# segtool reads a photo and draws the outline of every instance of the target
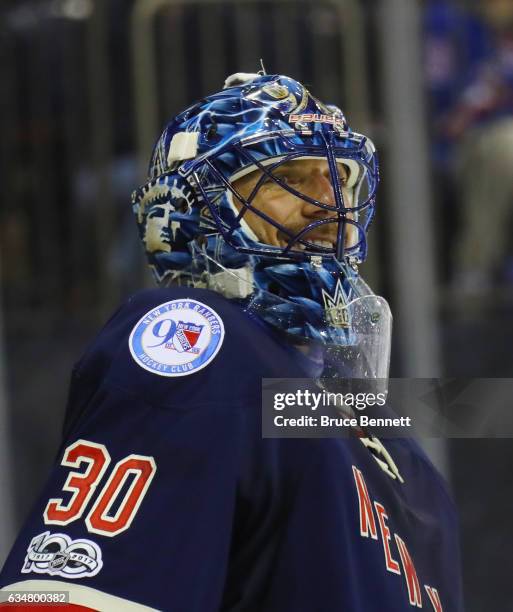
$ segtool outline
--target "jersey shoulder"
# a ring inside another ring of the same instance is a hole
[[[122,395],[141,400],[150,405],[172,407],[180,410],[206,404],[227,405],[260,404],[261,382],[263,378],[284,377],[301,377],[299,365],[290,349],[266,328],[251,317],[240,306],[211,291],[183,287],[143,290],[132,296],[115,313],[95,338],[74,369],[67,414],[82,412],[92,396],[101,390],[113,396]]]
[[[122,370],[129,368],[131,376],[127,377],[123,371],[123,379],[126,385],[147,372],[154,375],[149,379],[155,381],[155,376],[166,379],[197,379],[200,372],[207,368],[219,374],[219,370],[237,366],[239,377],[258,370],[261,362],[272,362],[274,354],[291,353],[285,342],[255,318],[249,315],[242,306],[210,290],[181,287],[142,290],[132,296],[118,310],[99,333],[79,365],[79,369],[84,370],[94,361],[101,367],[108,369],[114,365]],[[244,367],[247,361],[251,362],[251,367]]]

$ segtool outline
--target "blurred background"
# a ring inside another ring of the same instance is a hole
[[[239,71],[257,72],[262,57],[268,72],[296,77],[322,100],[339,104],[345,111],[354,130],[370,134],[380,150],[382,183],[378,200],[377,219],[371,231],[371,257],[361,270],[375,290],[389,299],[395,319],[392,376],[512,377],[513,365],[513,0],[40,0],[0,0],[0,284],[0,565],[42,484],[58,446],[70,369],[98,328],[130,293],[150,284],[130,207],[130,191],[143,182],[150,151],[166,119],[202,96],[219,90],[228,74]],[[509,576],[513,533],[508,514],[513,497],[513,444],[507,439],[431,441],[427,448],[448,479],[460,508],[467,611],[513,610],[513,585]]]

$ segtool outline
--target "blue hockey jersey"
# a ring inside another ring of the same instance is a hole
[[[68,591],[71,609],[132,610],[154,609],[175,612],[398,612],[416,608],[438,612],[460,612],[462,608],[457,519],[446,485],[418,446],[409,439],[384,440],[402,478],[392,477],[358,436],[348,439],[263,439],[261,433],[261,379],[266,378],[307,378],[310,372],[302,354],[229,300],[207,290],[174,288],[144,291],[134,296],[112,317],[73,370],[62,445],[54,467],[0,574],[0,587],[5,591]]]

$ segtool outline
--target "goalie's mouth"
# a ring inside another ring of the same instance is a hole
[[[335,245],[334,241],[317,239],[304,240],[312,245],[326,249],[334,249]],[[296,249],[303,251],[308,249],[309,247],[305,244],[297,242],[291,248]]]
[[[310,250],[318,248],[331,251],[335,250],[337,246],[337,239],[336,228],[331,224],[323,226],[327,229],[323,231],[315,230],[302,234],[297,228],[290,230],[290,235],[278,230],[276,237],[276,241],[281,248],[288,248],[291,250],[301,251]],[[354,226],[348,225],[345,229],[345,247],[351,247],[354,243],[354,234],[357,230]]]

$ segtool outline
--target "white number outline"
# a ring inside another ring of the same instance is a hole
[[[43,513],[45,524],[66,525],[82,517],[85,509],[96,490],[96,486],[103,477],[111,461],[111,457],[104,445],[82,439],[80,439],[65,449],[61,465],[67,467],[79,468],[82,463],[87,463],[88,465],[85,472],[70,471],[62,490],[73,493],[67,505],[63,505],[63,498],[50,498]],[[90,474],[96,462],[94,459],[80,454],[75,461],[70,461],[68,458],[71,452],[80,445],[97,448],[103,452],[105,461],[96,478],[89,486],[89,490],[77,512],[70,518],[66,520],[52,519],[48,518],[48,511],[51,505],[56,505],[51,511],[65,512],[69,511],[72,507],[82,490],[80,487],[70,485],[70,481],[75,477],[81,480],[86,479]]]

